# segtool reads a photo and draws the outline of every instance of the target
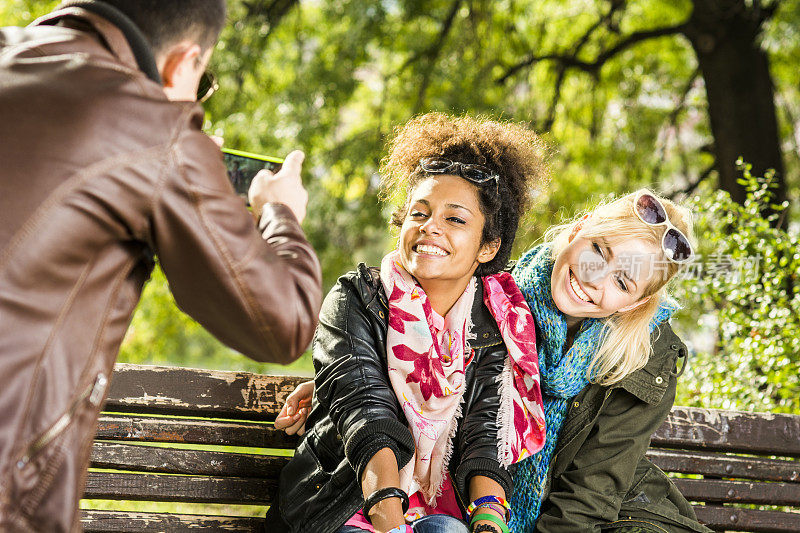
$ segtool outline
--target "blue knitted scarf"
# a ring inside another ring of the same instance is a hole
[[[512,516],[509,526],[512,533],[532,533],[539,515],[543,490],[559,433],[564,421],[569,401],[588,385],[587,369],[600,343],[605,323],[598,319],[584,319],[571,347],[565,352],[567,333],[566,319],[553,302],[551,290],[551,277],[554,263],[548,245],[538,245],[523,255],[515,266],[513,276],[531,309],[537,326],[542,334],[538,347],[539,359],[546,425],[546,439],[544,449],[519,463],[515,477],[515,491],[510,500]],[[671,302],[664,302],[660,307],[651,324],[651,331],[660,323],[669,319],[678,306]]]

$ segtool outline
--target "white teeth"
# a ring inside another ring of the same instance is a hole
[[[588,303],[592,302],[590,298],[580,287],[572,272],[570,270],[570,283],[572,288],[578,297],[582,300]]]
[[[448,255],[448,253],[442,249],[436,246],[430,245],[416,245],[416,252],[422,254],[426,254],[444,256]]]

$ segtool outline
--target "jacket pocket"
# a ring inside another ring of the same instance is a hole
[[[19,458],[17,462],[17,468],[22,469],[26,467],[30,461],[34,458],[68,428],[86,401],[92,406],[98,406],[103,397],[108,382],[106,377],[103,373],[99,373],[93,383],[86,388],[72,403],[68,409],[58,418],[54,424],[39,436],[28,446],[23,454]]]
[[[618,523],[630,525],[634,522],[645,531],[662,531],[686,533],[711,532],[697,521],[691,506],[680,493],[666,474],[646,459],[642,459],[636,469],[635,481],[623,500],[619,515],[620,519],[604,528],[612,530]]]
[[[65,458],[71,455],[65,448],[62,437],[72,427],[73,422],[85,414],[90,407],[99,407],[109,380],[101,372],[72,402],[69,406],[51,426],[35,438],[17,458],[14,468],[14,491],[21,507],[26,512],[30,512],[37,507],[42,496],[50,487]]]
[[[279,483],[279,507],[283,518],[293,531],[295,531],[320,517],[327,509],[336,507],[346,499],[350,485],[355,486],[354,472],[348,466],[328,472],[323,469],[316,452],[310,443],[310,439],[307,437],[302,440],[293,457],[281,472]]]

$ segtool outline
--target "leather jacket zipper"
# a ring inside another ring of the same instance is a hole
[[[68,427],[78,409],[84,401],[88,401],[91,405],[95,406],[99,405],[105,391],[108,381],[104,373],[99,373],[94,382],[85,389],[71,405],[67,411],[45,432],[39,437],[29,446],[24,454],[18,461],[16,466],[20,469],[24,468],[30,461],[34,457]]]
[[[464,502],[463,496],[455,483],[455,477],[450,473],[448,468],[448,474],[450,474],[450,478],[452,487],[462,511],[466,518],[466,511],[469,505]],[[469,490],[469,487],[466,488]]]

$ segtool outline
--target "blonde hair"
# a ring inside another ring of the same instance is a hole
[[[545,234],[545,242],[551,246],[551,253],[554,260],[563,252],[569,243],[571,234],[578,228],[582,231],[581,236],[586,238],[603,237],[612,244],[630,239],[641,239],[651,243],[658,249],[666,268],[656,270],[657,274],[644,291],[641,298],[651,297],[648,301],[629,311],[617,313],[603,320],[605,325],[600,346],[594,355],[587,371],[591,380],[603,385],[614,384],[646,365],[652,352],[650,336],[650,324],[663,300],[669,297],[666,285],[679,272],[681,265],[668,260],[660,247],[666,226],[653,226],[645,224],[634,212],[634,201],[640,192],[647,192],[659,198],[667,213],[670,222],[688,238],[694,247],[693,220],[689,210],[647,190],[643,189],[611,201],[601,204],[585,215],[580,215],[570,222],[550,228]]]

